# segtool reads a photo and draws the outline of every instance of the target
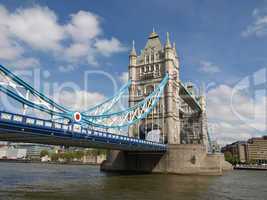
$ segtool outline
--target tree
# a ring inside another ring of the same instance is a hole
[[[227,151],[225,153],[224,151],[225,160],[229,162],[233,165],[239,164],[240,162],[239,158],[237,156],[233,156],[231,152]]]
[[[41,158],[45,156],[48,156],[49,154],[48,150],[44,149],[46,150],[42,150],[40,153],[40,156]]]
[[[231,165],[233,161],[233,157],[231,152],[227,151],[225,153],[224,151],[225,160],[231,163]]]
[[[83,157],[85,153],[82,151],[75,151],[74,154],[74,158],[75,158],[79,160],[83,158],[81,157]]]
[[[58,161],[59,157],[60,156],[56,153],[52,153],[51,156],[51,160],[54,161]]]

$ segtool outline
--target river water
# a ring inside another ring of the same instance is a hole
[[[98,166],[74,165],[34,164],[26,163],[6,163],[0,162],[0,200],[7,200],[11,199],[22,200],[42,200],[46,199],[53,200],[112,200],[191,200],[223,200],[227,199],[232,200],[240,200],[244,199],[263,200],[267,200],[267,171],[233,171],[225,173],[224,176],[189,176],[167,175],[131,175],[107,174],[99,171]]]

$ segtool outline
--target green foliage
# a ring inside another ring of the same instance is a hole
[[[225,159],[225,160],[229,162],[233,165],[239,164],[240,162],[239,158],[235,156],[233,156],[231,152],[228,151],[224,153]]]
[[[51,156],[51,160],[54,161],[58,161],[59,158],[59,154],[55,153],[52,153]]]
[[[73,154],[74,154],[73,157],[80,160],[81,159],[82,159],[85,154],[84,151],[74,151]]]
[[[48,150],[42,150],[40,153],[40,157],[48,156],[49,154]]]
[[[257,162],[256,160],[250,160],[249,163],[250,164],[254,165],[258,163]]]
[[[91,156],[89,155],[93,156],[102,155],[106,155],[107,154],[107,150],[101,149],[89,149],[91,150],[87,150],[85,153],[85,155]]]
[[[70,162],[76,159],[79,160],[80,160],[85,156],[95,156],[102,155],[107,153],[107,151],[102,149],[89,149],[91,150],[81,151],[83,150],[73,151],[67,151],[59,153],[50,153],[46,150],[43,150],[41,153],[41,157],[47,155],[49,155],[50,156],[52,161],[58,161],[60,159],[67,161],[65,162]]]
[[[231,152],[227,151],[225,153],[224,151],[225,160],[229,162],[233,160],[232,159],[233,157]]]

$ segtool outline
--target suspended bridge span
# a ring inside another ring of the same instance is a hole
[[[119,150],[132,151],[166,151],[167,148],[166,145],[150,141],[135,138],[122,135],[113,134],[108,132],[97,130],[85,128],[78,124],[67,125],[47,120],[20,115],[7,112],[0,112],[0,140],[5,141],[19,142],[36,143],[55,145],[73,146],[91,148],[115,149]]]

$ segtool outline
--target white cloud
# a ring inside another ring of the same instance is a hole
[[[99,64],[97,59],[100,55],[109,56],[114,53],[118,53],[126,50],[126,48],[122,45],[118,39],[113,37],[109,40],[105,38],[102,30],[100,26],[100,17],[88,11],[79,11],[76,13],[70,14],[70,19],[64,23],[59,23],[57,14],[52,10],[47,7],[36,6],[27,8],[19,8],[14,11],[7,10],[4,6],[0,5],[0,59],[15,62],[17,60],[26,59],[25,54],[29,55],[37,50],[41,53],[45,53],[57,58],[59,62],[66,64],[76,64],[87,63],[95,66]]]
[[[211,127],[212,133],[212,138],[216,139],[218,142],[219,143],[223,145],[231,143],[237,141],[244,141],[254,136],[253,129],[251,129],[248,127],[244,125],[239,125],[241,124],[236,125],[232,123],[219,122],[215,123],[214,122],[210,122],[209,125]]]
[[[265,36],[267,33],[267,16],[264,16],[260,18],[257,18],[255,22],[247,27],[245,31],[242,32],[242,36],[246,37],[252,35],[261,36]]]
[[[119,76],[119,80],[123,83],[127,83],[129,78],[128,77],[128,72],[124,72]]]
[[[200,64],[200,71],[202,72],[209,73],[211,74],[216,73],[221,71],[219,66],[211,62],[207,61],[201,61]]]
[[[9,32],[7,24],[9,16],[8,17],[8,12],[4,7],[0,5],[0,49],[1,47],[0,55],[0,59],[11,60],[15,59],[20,56],[23,52],[23,48],[15,41],[11,39],[10,32]]]
[[[91,64],[93,66],[98,66],[99,64],[97,60],[96,59],[95,53],[93,52],[89,53],[87,56],[87,60],[88,64]]]
[[[127,50],[127,48],[123,46],[122,45],[119,40],[113,37],[112,36],[111,40],[105,39],[100,39],[96,41],[95,46],[98,51],[99,52],[104,55],[107,56],[109,56],[114,53],[122,52]]]
[[[46,7],[34,6],[36,7],[15,10],[17,11],[9,14],[9,18],[7,21],[7,25],[10,33],[19,39],[30,45],[31,47],[43,50],[56,50],[60,48],[60,43],[64,36],[64,32],[62,28],[58,23],[56,14],[48,8]]]
[[[266,102],[267,96],[260,96],[256,102],[251,100],[245,93],[241,92],[234,92],[233,88],[227,85],[220,85],[215,88],[208,91],[207,96],[207,110],[209,122],[209,126],[211,127],[212,136],[217,139],[220,143],[224,144],[235,141],[240,140],[246,140],[251,137],[255,136],[257,133],[262,132],[267,130],[266,123]]]
[[[0,26],[0,59],[9,60],[13,60],[19,57],[24,51],[24,50],[17,42],[10,40],[10,38],[5,34],[3,29]]]
[[[73,40],[80,42],[87,42],[87,41],[92,39],[99,35],[101,33],[101,29],[99,23],[99,17],[92,13],[87,11],[79,11],[78,13],[74,14],[71,15],[71,21],[70,23],[66,25],[66,30],[71,36]]]
[[[219,120],[228,121],[228,120],[232,121],[233,120],[237,120],[237,119],[234,115],[231,109],[231,100],[232,88],[226,85],[219,85],[219,86],[211,90],[207,93],[207,103],[208,111],[207,109],[208,115],[209,117],[216,120],[218,119]]]
[[[252,13],[253,20],[254,20],[252,24],[248,25],[245,30],[242,31],[241,34],[243,37],[247,37],[253,35],[254,35],[258,37],[265,36],[267,33],[267,17],[266,10],[254,9]]]
[[[78,43],[73,43],[71,46],[66,49],[65,50],[64,54],[65,52],[66,59],[74,61],[72,60],[74,60],[78,59],[87,55],[90,47],[86,44]]]
[[[55,94],[55,96],[57,100],[60,104],[64,105],[67,107],[72,109],[73,110],[83,111],[96,104],[103,101],[105,98],[106,97],[102,94],[97,92],[89,92],[82,90],[81,90],[73,92],[74,91],[62,91],[58,94]]]

